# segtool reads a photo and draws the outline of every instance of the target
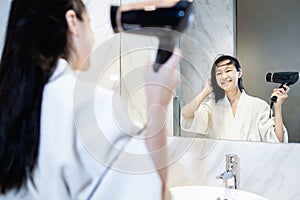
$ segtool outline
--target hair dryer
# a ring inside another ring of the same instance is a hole
[[[192,10],[192,0],[182,0],[162,1],[159,0],[151,2],[146,2],[131,4],[120,6],[111,6],[111,24],[115,33],[126,31],[129,33],[158,37],[159,41],[159,45],[156,58],[156,61],[154,65],[154,71],[157,72],[162,64],[166,62],[171,55],[175,45],[178,34],[184,31],[186,27],[190,24],[193,19]]]
[[[279,83],[281,84],[279,88],[283,88],[286,89],[282,86],[286,85],[289,86],[296,83],[298,81],[299,77],[299,73],[297,72],[275,72],[271,73],[271,72],[266,75],[266,81],[269,82]],[[277,97],[276,96],[272,96],[271,99],[271,104],[270,106],[272,110],[273,104],[277,101]]]

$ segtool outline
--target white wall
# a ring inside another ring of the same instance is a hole
[[[270,98],[273,88],[281,86],[275,83],[267,83],[265,77],[268,72],[289,71],[300,71],[300,34],[300,25],[299,21],[300,15],[300,0],[250,0],[239,0],[237,4],[237,54],[243,69],[244,85],[248,93],[266,100],[268,102],[270,102]],[[300,111],[299,103],[300,99],[300,81],[293,85],[292,84],[288,99],[287,99],[283,107],[283,119],[289,133],[289,142],[300,142],[300,125],[299,121]]]

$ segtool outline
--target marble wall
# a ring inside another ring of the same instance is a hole
[[[300,162],[297,158],[300,151],[300,146],[296,144],[279,144],[263,143],[218,141],[214,140],[185,138],[170,138],[173,144],[178,143],[191,144],[177,161],[170,165],[169,172],[169,187],[197,185],[216,186],[225,187],[221,181],[215,178],[225,171],[225,158],[226,154],[234,154],[238,155],[240,162],[240,189],[257,194],[271,200],[295,200],[300,199],[300,192],[298,184],[300,177]],[[176,142],[173,140],[179,140]]]

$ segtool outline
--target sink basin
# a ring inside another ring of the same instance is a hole
[[[176,187],[170,188],[171,196],[171,200],[197,200],[201,199],[206,200],[268,200],[264,198],[255,194],[243,190],[227,189],[222,187],[200,186],[182,186],[180,187]]]

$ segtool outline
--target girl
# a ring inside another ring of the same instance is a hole
[[[117,126],[110,111],[114,95],[111,91],[107,91],[103,89],[95,90],[92,96],[85,96],[83,92],[78,102],[74,97],[75,87],[80,81],[76,79],[76,72],[89,70],[89,55],[93,47],[94,39],[85,7],[81,0],[12,0],[11,8],[0,70],[0,199],[56,199],[89,199],[93,197],[100,199],[162,199],[166,182],[166,170],[159,167],[161,162],[165,162],[167,153],[163,152],[158,156],[148,154],[165,146],[166,142],[166,128],[158,119],[164,121],[166,116],[164,111],[179,81],[179,77],[175,70],[179,60],[177,56],[172,56],[162,69],[157,74],[149,67],[146,78],[147,103],[149,122],[147,127],[145,140],[130,138],[127,134],[133,134],[142,131],[130,124],[125,128]],[[104,126],[99,128],[99,133],[115,137],[119,145],[120,141],[127,144],[126,148],[138,153],[142,149],[146,156],[144,162],[155,169],[153,173],[133,174],[112,170],[115,159],[124,164],[123,148],[116,153],[111,150],[111,146],[104,142],[92,138],[88,139],[100,154],[108,155],[108,161],[96,160],[97,155],[90,154],[89,149],[81,141],[81,136],[88,136],[89,132],[96,130],[83,120],[93,121],[95,117]],[[118,114],[124,117],[128,117],[123,109],[119,109]],[[91,115],[86,115],[91,107],[96,109]],[[164,109],[155,109],[156,105]]]
[[[287,131],[283,125],[282,114],[282,104],[288,96],[289,86],[284,86],[286,90],[279,88],[274,89],[272,96],[277,96],[278,99],[274,106],[275,114],[275,118],[269,118],[270,107],[266,102],[258,98],[250,96],[246,93],[242,84],[242,69],[237,59],[228,55],[222,55],[216,59],[212,67],[211,73],[211,77],[207,80],[205,88],[189,103],[182,109],[182,126],[184,130],[206,134],[213,138],[218,139],[244,140],[249,141],[282,142],[288,142]],[[203,102],[203,100],[212,93],[214,94],[214,101]]]

